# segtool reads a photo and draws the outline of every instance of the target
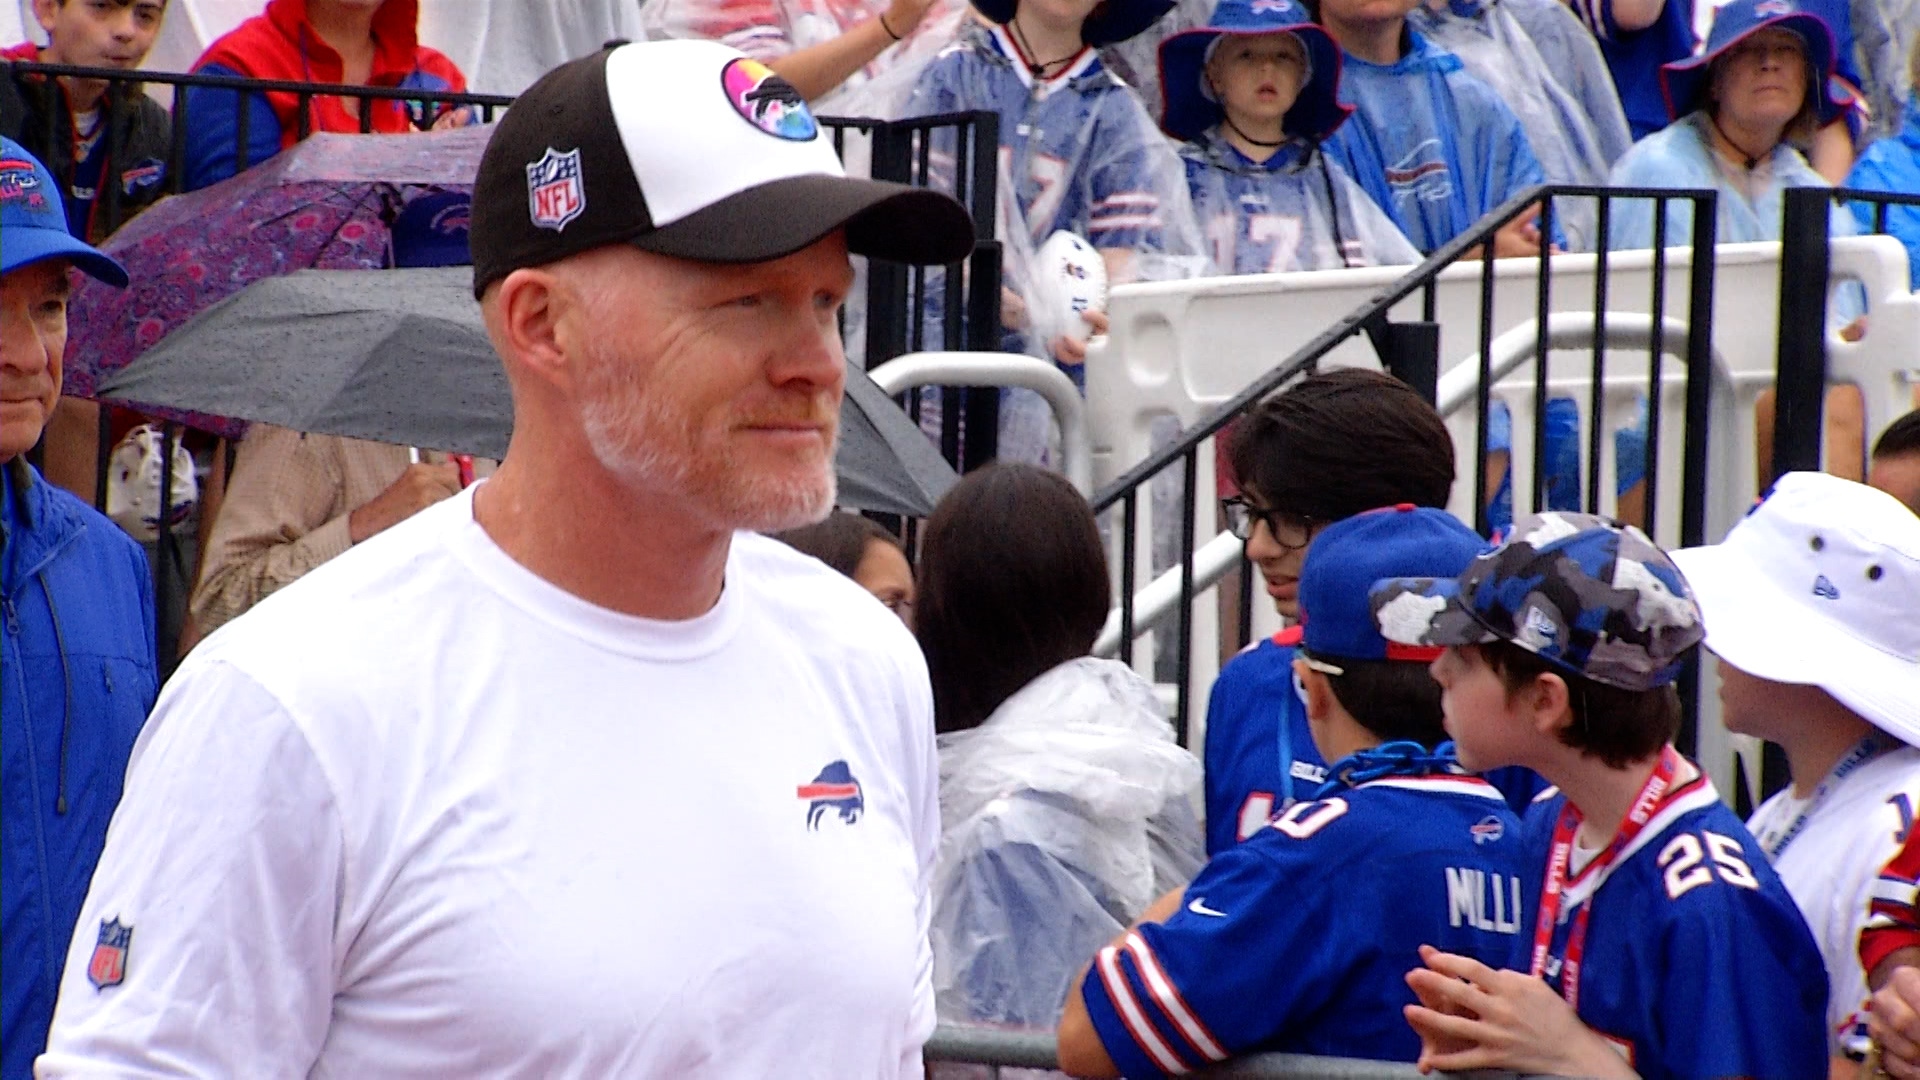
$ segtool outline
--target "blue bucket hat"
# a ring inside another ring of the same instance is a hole
[[[1790,31],[1802,38],[1815,73],[1809,91],[1816,95],[1816,114],[1823,125],[1851,104],[1847,96],[1836,96],[1831,79],[1836,65],[1836,48],[1830,27],[1820,15],[1797,0],[1735,0],[1717,11],[1705,51],[1699,56],[1663,65],[1660,77],[1670,117],[1676,120],[1701,107],[1710,86],[1710,64],[1749,36],[1771,26]]]
[[[0,272],[7,273],[41,261],[58,258],[70,260],[76,268],[114,287],[125,287],[129,278],[120,264],[70,233],[58,183],[44,165],[16,142],[0,136]]]
[[[1294,34],[1304,45],[1310,66],[1307,80],[1283,121],[1283,131],[1289,136],[1319,141],[1333,134],[1354,110],[1337,100],[1342,58],[1338,46],[1296,0],[1221,0],[1207,26],[1171,36],[1160,46],[1159,63],[1164,106],[1162,127],[1171,137],[1192,142],[1224,119],[1224,110],[1206,83],[1204,68],[1212,46],[1222,35],[1253,36],[1284,32]]]
[[[1081,36],[1084,44],[1091,47],[1099,47],[1127,40],[1143,32],[1173,9],[1177,0],[1101,0],[1081,25]],[[973,0],[974,9],[993,22],[1004,25],[1012,20],[1017,10],[1019,0]]]
[[[1448,647],[1508,641],[1564,671],[1625,690],[1644,691],[1672,683],[1686,654],[1705,634],[1700,612],[1684,577],[1667,554],[1636,528],[1591,515],[1549,511],[1517,521],[1505,543],[1473,561],[1457,578],[1399,578],[1376,583],[1370,601],[1379,631],[1388,640],[1404,644]]]

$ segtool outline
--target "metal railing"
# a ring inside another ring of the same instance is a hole
[[[844,161],[855,150],[866,156],[866,171],[872,178],[946,190],[970,208],[980,237],[961,274],[871,261],[864,298],[865,360],[869,368],[900,354],[929,348],[993,350],[999,340],[1000,246],[992,237],[996,203],[997,118],[991,113],[967,113],[894,121],[820,117]],[[108,104],[146,93],[146,86],[166,86],[173,92],[165,193],[182,193],[187,179],[187,136],[197,95],[186,91],[230,90],[238,94],[288,93],[298,97],[298,139],[311,135],[311,106],[316,98],[332,97],[358,100],[360,131],[373,131],[373,102],[400,101],[418,105],[425,116],[446,108],[471,108],[478,123],[492,122],[513,103],[512,97],[425,89],[353,86],[6,61],[7,74],[97,80],[107,84]],[[989,388],[946,388],[940,442],[948,460],[963,469],[994,457],[999,392]],[[170,617],[172,594],[192,589],[195,568],[188,565],[175,524],[164,520],[156,542],[156,641],[163,671],[170,671],[178,629]],[[110,409],[101,410],[94,478],[96,508],[105,510],[114,421]],[[102,183],[104,229],[109,235],[127,220],[119,182]],[[249,109],[238,109],[234,158],[239,171],[261,163],[249,160]],[[55,144],[63,118],[50,108],[39,119],[45,146]],[[169,462],[184,431],[171,422],[163,424],[162,461]],[[928,315],[931,289],[940,289],[938,340],[929,340]],[[161,469],[160,506],[172,505],[172,470]],[[961,167],[942,171],[933,166],[935,142]],[[110,160],[122,161],[124,147],[117,141],[109,147]],[[108,123],[107,138],[120,140],[122,128]],[[73,175],[56,177],[65,191],[71,191]]]
[[[1714,259],[1696,255],[1714,250],[1717,199],[1714,191],[1554,186],[1530,189],[1499,207],[1360,308],[1350,313],[1181,433],[1177,440],[1143,460],[1096,493],[1091,503],[1097,514],[1118,516],[1120,610],[1108,633],[1120,658],[1132,662],[1136,638],[1153,627],[1140,620],[1137,609],[1140,500],[1153,480],[1177,468],[1180,491],[1178,554],[1168,576],[1178,575],[1170,619],[1174,624],[1174,727],[1182,745],[1190,744],[1194,599],[1203,586],[1196,578],[1196,530],[1203,444],[1270,395],[1315,370],[1322,360],[1349,339],[1366,333],[1385,367],[1435,400],[1441,340],[1436,318],[1438,275],[1490,243],[1500,228],[1539,209],[1541,238],[1537,257],[1533,362],[1533,460],[1543,463],[1547,450],[1548,363],[1554,314],[1550,239],[1556,198],[1598,199],[1600,248],[1592,304],[1591,380],[1596,389],[1607,380],[1609,293],[1606,238],[1614,204],[1623,198],[1654,202],[1650,326],[1665,326],[1670,308],[1667,265],[1669,240],[1679,239],[1695,253],[1686,270],[1685,379],[1679,542],[1700,544],[1705,530]],[[1474,419],[1473,487],[1476,527],[1488,532],[1489,421],[1497,336],[1494,332],[1495,259],[1481,261]],[[1656,528],[1664,335],[1644,335],[1649,362],[1644,528],[1651,534]],[[1585,511],[1600,513],[1603,395],[1594,392],[1586,420]],[[1686,720],[1680,741],[1691,748],[1696,726],[1699,670],[1695,660],[1682,676]],[[1251,636],[1252,578],[1241,557],[1236,645],[1244,646]],[[1546,507],[1547,469],[1534,468],[1526,509],[1515,492],[1515,515]],[[1669,227],[1669,206],[1677,202],[1691,206],[1691,230],[1680,238]],[[1394,323],[1392,309],[1420,293],[1422,319]],[[1221,548],[1208,563],[1231,562]]]
[[[1007,1030],[980,1026],[941,1024],[927,1043],[923,1055],[937,1078],[940,1063],[987,1066],[990,1075],[998,1079],[1001,1069],[1057,1069],[1057,1042],[1052,1032]],[[1264,1053],[1233,1059],[1191,1075],[1212,1080],[1415,1080],[1423,1075],[1412,1064],[1294,1054]],[[1477,1071],[1469,1073],[1438,1073],[1432,1075],[1474,1080],[1519,1080],[1513,1072]]]

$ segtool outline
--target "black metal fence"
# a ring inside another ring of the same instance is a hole
[[[959,273],[876,262],[868,264],[864,305],[865,361],[868,368],[911,349],[992,349],[999,338],[1000,247],[992,238],[995,218],[997,123],[992,113],[967,113],[889,122],[860,119],[820,118],[853,172],[862,153],[872,178],[945,189],[969,207],[981,238]],[[297,97],[298,138],[311,134],[312,103],[331,96],[355,100],[362,133],[374,130],[373,102],[400,101],[413,106],[423,128],[445,109],[468,109],[474,122],[491,122],[513,103],[511,97],[420,89],[330,85],[209,75],[132,71],[13,61],[3,64],[6,75],[97,80],[106,84],[107,105],[145,94],[149,85],[171,89],[170,135],[164,191],[174,195],[186,189],[188,134],[200,94],[227,91],[237,96],[285,92]],[[994,391],[945,389],[940,443],[949,460],[963,469],[993,458],[999,396]],[[172,522],[164,522],[155,546],[156,634],[163,669],[169,671],[196,568]],[[94,478],[96,507],[105,510],[114,427],[111,411],[101,410]],[[128,218],[119,182],[101,184],[102,220],[109,234]],[[242,100],[235,132],[235,164],[240,171],[260,162],[249,160],[249,111]],[[54,145],[65,121],[52,108],[33,118],[45,145]],[[170,464],[183,430],[173,423],[163,425],[162,460]],[[122,128],[107,124],[110,160],[123,161]],[[172,506],[172,469],[162,469],[160,506]],[[959,164],[956,168],[935,167],[935,142]],[[64,191],[72,191],[73,175],[56,177]],[[942,316],[929,329],[932,309]]]
[[[1900,194],[1851,189],[1798,188],[1785,191],[1781,277],[1779,346],[1776,374],[1777,397],[1770,479],[1790,471],[1820,469],[1827,369],[1825,306],[1831,287],[1831,213],[1850,213],[1853,205],[1870,207],[1869,233],[1886,234],[1888,214],[1893,207],[1911,207],[1920,213],[1920,194]]]
[[[1679,538],[1684,545],[1705,541],[1716,199],[1714,191],[1540,186],[1518,195],[1435,253],[1361,308],[1348,314],[1181,434],[1178,440],[1152,455],[1094,494],[1094,512],[1117,516],[1120,550],[1120,657],[1133,660],[1139,505],[1155,478],[1176,469],[1182,494],[1178,530],[1179,603],[1174,610],[1174,726],[1182,745],[1190,743],[1195,581],[1194,559],[1202,445],[1271,394],[1317,369],[1322,360],[1349,339],[1366,333],[1385,367],[1435,399],[1440,361],[1440,336],[1436,316],[1439,274],[1489,245],[1500,228],[1539,209],[1541,229],[1535,313],[1540,331],[1533,359],[1534,422],[1530,449],[1537,464],[1547,457],[1548,321],[1554,291],[1550,244],[1556,199],[1598,199],[1600,247],[1592,306],[1594,321],[1584,509],[1601,512],[1602,387],[1607,365],[1608,252],[1605,243],[1614,206],[1624,199],[1653,201],[1652,291],[1647,301],[1655,329],[1669,313],[1668,243],[1692,249],[1686,273],[1685,415],[1683,428]],[[1487,472],[1495,316],[1495,260],[1481,261],[1478,342],[1479,383],[1475,405],[1474,503],[1478,528],[1487,532],[1489,495]],[[1650,342],[1644,527],[1650,534],[1656,529],[1663,343],[1657,331]],[[1681,683],[1687,718],[1680,742],[1690,750],[1697,734],[1698,663],[1690,665]],[[1241,561],[1236,646],[1246,646],[1251,634],[1252,575]],[[1546,508],[1546,469],[1536,467],[1526,505],[1515,492],[1514,515]],[[1677,202],[1691,207],[1691,228],[1684,236],[1669,228],[1669,207]],[[1392,310],[1416,293],[1421,295],[1422,319],[1395,323]]]

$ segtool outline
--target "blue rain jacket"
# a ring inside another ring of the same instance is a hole
[[[1920,90],[1908,97],[1903,125],[1896,135],[1875,142],[1867,148],[1847,178],[1844,187],[1911,194],[1920,193]],[[1908,252],[1912,286],[1920,292],[1920,208],[1909,206],[1891,206],[1886,217],[1886,231],[1901,240]],[[1874,207],[1864,203],[1849,203],[1863,233],[1874,230]]]
[[[77,933],[90,941],[99,928],[74,926],[118,801],[131,749],[157,694],[153,600],[149,565],[141,547],[103,516],[44,480],[18,457],[0,468],[0,709],[0,936],[4,942],[0,965],[0,1079],[29,1080],[33,1060],[44,1048],[70,939]]]
[[[1325,149],[1395,220],[1415,246],[1428,254],[1466,230],[1488,212],[1527,187],[1545,182],[1545,174],[1517,117],[1489,86],[1466,72],[1460,59],[1410,30],[1410,47],[1400,61],[1390,66],[1376,65],[1345,54],[1340,99],[1356,108],[1355,114],[1326,142]]]

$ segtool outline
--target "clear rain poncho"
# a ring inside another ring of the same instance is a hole
[[[1560,82],[1557,73],[1568,68],[1550,63],[1506,0],[1427,0],[1409,16],[1414,27],[1434,44],[1459,57],[1468,72],[1492,88],[1517,117],[1549,183],[1603,186],[1613,163],[1632,144],[1625,117],[1609,78],[1606,98],[1582,100]],[[1558,199],[1554,209],[1569,251],[1587,251],[1596,247],[1597,202],[1587,199]],[[1605,73],[1604,61],[1589,37],[1586,43],[1590,61]],[[1597,124],[1590,113],[1598,111],[1602,117]]]
[[[1181,149],[1194,209],[1208,238],[1215,273],[1224,275],[1329,269],[1359,266],[1415,265],[1423,258],[1386,214],[1339,166],[1301,142],[1289,143],[1265,163],[1254,163],[1227,142],[1217,126]]]
[[[1104,253],[1116,253],[1120,271],[1110,282],[1194,276],[1205,252],[1186,197],[1184,171],[1171,144],[1150,119],[1137,94],[1103,66],[1096,51],[1086,50],[1059,75],[1036,81],[1003,27],[964,26],[958,40],[924,68],[904,110],[907,117],[985,109],[997,113],[1005,190],[1009,278],[1025,274],[1019,259],[1058,230],[1074,231]]]
[[[1122,663],[1088,657],[1072,660],[1044,673],[1007,699],[979,728],[939,736],[942,836],[933,887],[932,945],[937,1012],[941,1020],[1053,1028],[1075,972],[1164,893],[1184,885],[1204,862],[1204,842],[1194,807],[1202,776],[1199,761],[1176,744],[1148,683]]]
[[[1916,88],[1910,84],[1909,58],[1920,33],[1920,0],[1850,0],[1849,9],[1851,28],[1861,64],[1862,89],[1873,117],[1859,144],[1864,145],[1873,139],[1898,133],[1913,106],[1908,95]]]
[[[1601,150],[1611,165],[1633,145],[1632,130],[1608,63],[1592,32],[1563,0],[1495,0],[1525,31],[1556,80],[1580,104],[1600,141]]]
[[[1794,187],[1831,187],[1789,143],[1781,142],[1742,179],[1735,178],[1732,167],[1723,165],[1711,147],[1710,117],[1699,109],[1641,141],[1616,164],[1609,181],[1612,186],[1674,189],[1709,188],[1718,190],[1717,244],[1780,240],[1782,235],[1784,190]],[[1650,200],[1616,199],[1611,215],[1610,246],[1614,249],[1645,249],[1653,245],[1654,203]],[[1692,204],[1679,200],[1668,202],[1666,244],[1679,247],[1691,243]],[[1858,232],[1850,213],[1830,214],[1832,236],[1853,236]]]
[[[1159,89],[1159,48],[1167,39],[1181,33],[1206,26],[1214,13],[1218,0],[1176,0],[1173,8],[1146,31],[1124,41],[1099,47],[1103,62],[1115,75],[1140,92],[1141,101],[1156,124],[1161,121],[1165,104]]]
[[[640,15],[648,40],[699,39],[716,40],[764,62],[834,39],[887,10],[887,0],[645,0]],[[891,46],[835,89],[808,104],[816,116],[891,116],[929,60],[952,40],[963,22],[969,22],[965,0],[934,0],[919,26],[902,43]]]
[[[1095,51],[1087,49],[1060,74],[1046,80],[1034,80],[1005,29],[968,23],[954,42],[925,67],[901,115],[914,117],[983,109],[998,115],[1000,148],[997,238],[1001,240],[1003,285],[1011,300],[1001,349],[1051,359],[1046,341],[1028,331],[1040,307],[1031,281],[1036,249],[1054,232],[1064,230],[1083,236],[1108,259],[1109,284],[1194,277],[1207,272],[1206,250],[1188,198],[1184,170],[1172,143],[1156,128],[1134,91],[1104,67]],[[1015,390],[1002,403],[1000,457],[1036,463],[1045,459],[1050,415],[1037,395]],[[937,271],[928,274],[926,326],[940,326],[943,275]],[[951,136],[935,139],[932,156],[936,172],[955,167]],[[1082,372],[1071,366],[1066,372],[1080,383]]]

